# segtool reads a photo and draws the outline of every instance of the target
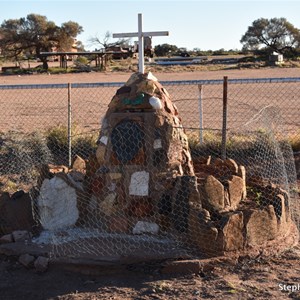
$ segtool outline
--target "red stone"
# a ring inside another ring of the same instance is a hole
[[[98,195],[101,194],[102,190],[105,185],[105,174],[97,175],[92,179],[91,186],[91,190],[94,195]]]
[[[145,217],[153,214],[153,206],[148,199],[145,199],[141,198],[139,199],[135,199],[130,202],[128,209],[128,214],[132,215],[130,216],[141,217]]]
[[[128,233],[129,229],[129,223],[127,218],[123,216],[114,216],[116,217],[112,217],[109,221],[109,228],[110,232],[115,233]]]

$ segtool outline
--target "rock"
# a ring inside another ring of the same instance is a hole
[[[18,258],[19,263],[23,265],[24,267],[28,268],[32,266],[35,259],[35,257],[31,255],[27,254],[22,254],[21,256],[20,254],[19,260]]]
[[[86,163],[86,177],[90,182],[90,179],[94,176],[96,172],[100,167],[100,165],[97,159],[96,154],[90,154],[88,159]]]
[[[109,220],[109,228],[110,232],[115,233],[128,233],[129,229],[129,223],[127,218],[123,216],[115,216],[110,219]]]
[[[66,166],[62,165],[58,165],[48,164],[48,170],[52,175],[58,173],[67,173],[69,172],[69,168]]]
[[[162,109],[162,107],[161,100],[158,98],[153,96],[149,98],[149,102],[154,109],[159,110],[157,109]]]
[[[149,71],[146,78],[149,80],[153,80],[152,81],[158,82],[157,78],[150,72]]]
[[[161,149],[162,147],[162,143],[161,139],[155,139],[153,144],[153,148],[156,149]]]
[[[44,229],[49,230],[56,230],[65,228],[70,226],[74,226],[79,216],[79,212],[77,208],[77,195],[75,189],[67,184],[64,180],[58,177],[54,177],[51,179],[45,179],[42,185],[40,190],[40,194],[37,200],[37,205],[41,224]]]
[[[108,137],[106,136],[102,136],[102,138],[101,136],[99,140],[102,144],[107,145],[108,141]]]
[[[217,247],[218,230],[208,221],[209,215],[208,211],[206,211],[199,209],[191,209],[189,216],[189,224],[188,231],[191,242],[202,252],[205,252],[206,254],[215,255],[220,251]]]
[[[143,197],[145,198],[135,199],[131,199],[130,204],[127,210],[126,211],[128,210],[128,214],[131,216],[139,217],[140,218],[148,216],[153,215],[153,204],[148,200],[150,199]]]
[[[140,171],[132,174],[131,177],[129,189],[129,195],[142,196],[148,196],[149,192],[149,172],[144,171]]]
[[[81,171],[86,169],[86,164],[85,160],[78,155],[76,155],[74,161],[72,165],[72,169],[76,171]]]
[[[244,182],[242,178],[237,176],[233,175],[231,179],[232,180],[228,180],[228,190],[229,194],[230,208],[235,210],[238,206],[243,197],[244,186]]]
[[[49,258],[41,256],[39,256],[34,262],[34,266],[37,272],[41,272],[41,273],[46,271],[48,268],[49,262]]]
[[[85,177],[85,174],[79,171],[76,171],[72,170],[69,174],[68,172],[68,177],[71,176],[74,181],[77,182],[83,182]]]
[[[224,187],[221,182],[211,175],[209,175],[206,180],[204,186],[206,197],[205,201],[209,202],[208,203],[208,206],[212,207],[214,210],[218,211],[224,209],[225,204],[224,202],[224,198],[225,194],[224,191]]]
[[[157,89],[155,82],[154,82],[150,80],[142,81],[137,85],[137,93],[144,93],[152,96],[156,93],[155,92]]]
[[[221,222],[223,225],[219,232],[221,233],[219,236],[220,247],[225,251],[230,251],[239,250],[243,249],[245,240],[244,242],[243,229],[244,231],[243,213],[241,212],[236,212],[238,213],[234,213],[224,216],[222,221]]]
[[[24,191],[20,190],[11,196],[7,193],[0,194],[0,234],[8,234],[15,230],[28,230],[30,231],[35,224],[32,213],[32,202],[29,193],[25,193]]]
[[[31,238],[29,232],[27,231],[21,230],[17,230],[19,231],[14,231],[13,230],[12,235],[14,242],[28,241]]]
[[[172,216],[175,229],[181,232],[186,232],[188,229],[188,220],[190,205],[190,198],[194,198],[192,202],[196,202],[200,203],[199,193],[196,186],[195,187],[196,178],[191,176],[182,176],[177,178],[177,180],[173,196],[172,211]],[[198,199],[195,198],[198,196]]]
[[[288,209],[286,206],[286,200],[284,196],[285,195],[279,194],[277,195],[276,196],[274,202],[274,207],[275,213],[279,221],[278,223],[280,232],[284,234],[285,234],[287,227],[288,222],[290,221]]]
[[[247,196],[246,181],[246,171],[245,167],[240,165],[238,169],[238,176],[242,178],[243,182],[243,187],[242,200],[245,200]]]
[[[225,167],[226,166],[228,168],[233,175],[237,175],[239,170],[239,167],[237,163],[232,159],[227,159],[223,161]]]
[[[198,156],[193,158],[193,161],[195,172],[201,172],[203,171],[203,167],[210,165],[211,161],[211,156]]]
[[[122,178],[122,173],[108,173],[108,176],[110,180],[118,180]]]
[[[218,235],[218,231],[216,227],[210,222],[210,215],[208,211],[204,209],[194,207],[190,209],[189,218],[189,236],[193,244],[194,244],[202,251],[216,254],[216,243]]]
[[[246,232],[246,241],[248,245],[262,245],[267,241],[272,240],[276,238],[278,228],[276,215],[273,207],[274,206],[270,205],[262,210],[258,209],[252,210],[249,212],[244,212],[244,216]]]
[[[116,95],[127,94],[125,93],[130,93],[131,89],[131,87],[127,86],[123,86],[117,90]]]
[[[159,226],[155,223],[148,222],[142,221],[138,221],[134,227],[132,232],[134,233],[132,234],[158,234],[159,230]]]
[[[14,242],[12,234],[5,234],[7,235],[3,235],[0,239],[0,244],[5,244]]]
[[[116,193],[109,193],[104,199],[104,200],[99,203],[99,207],[102,212],[106,215],[108,216],[112,215],[115,211],[116,209],[115,204],[116,206]]]
[[[106,150],[106,146],[105,146],[101,144],[97,147],[96,154],[97,160],[100,165],[103,165],[105,157]]]
[[[90,186],[91,188],[92,194],[97,195],[101,195],[103,189],[106,183],[105,174],[96,174],[92,179]]]
[[[164,125],[165,121],[165,117],[160,115],[158,116],[157,117],[155,121],[155,127],[160,127]]]

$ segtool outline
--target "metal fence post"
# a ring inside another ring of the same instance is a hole
[[[72,113],[71,96],[71,83],[68,83],[68,167],[70,168],[72,164]]]
[[[202,102],[203,96],[203,87],[200,83],[198,86],[199,92],[199,102],[198,100],[199,108],[199,141],[201,145],[203,142],[203,106]]]
[[[228,82],[228,77],[226,76],[224,76],[223,83],[223,116],[222,135],[222,142],[221,157],[224,161],[226,158],[226,140],[227,122],[227,106]]]

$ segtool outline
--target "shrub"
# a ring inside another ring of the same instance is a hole
[[[55,127],[50,128],[46,133],[47,145],[54,157],[55,163],[60,164],[67,164],[68,160],[68,130],[67,126],[60,125]],[[98,132],[88,133],[83,133],[77,125],[72,125],[72,156],[79,155],[84,158],[87,158],[96,148],[96,143]]]

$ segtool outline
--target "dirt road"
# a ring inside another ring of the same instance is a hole
[[[168,73],[170,72],[154,73],[154,74],[160,81],[173,80],[190,80],[213,79],[221,79],[226,76],[231,79],[236,78],[266,78],[273,77],[271,78],[284,77],[300,77],[300,68],[264,68],[260,69],[230,70],[212,71],[184,72]],[[70,83],[79,83],[83,82],[87,83],[100,82],[126,82],[131,73],[109,72],[92,72],[90,73],[64,74],[52,75],[43,74],[41,75],[27,75],[17,76],[13,75],[5,76],[0,76],[0,84],[23,84]]]

